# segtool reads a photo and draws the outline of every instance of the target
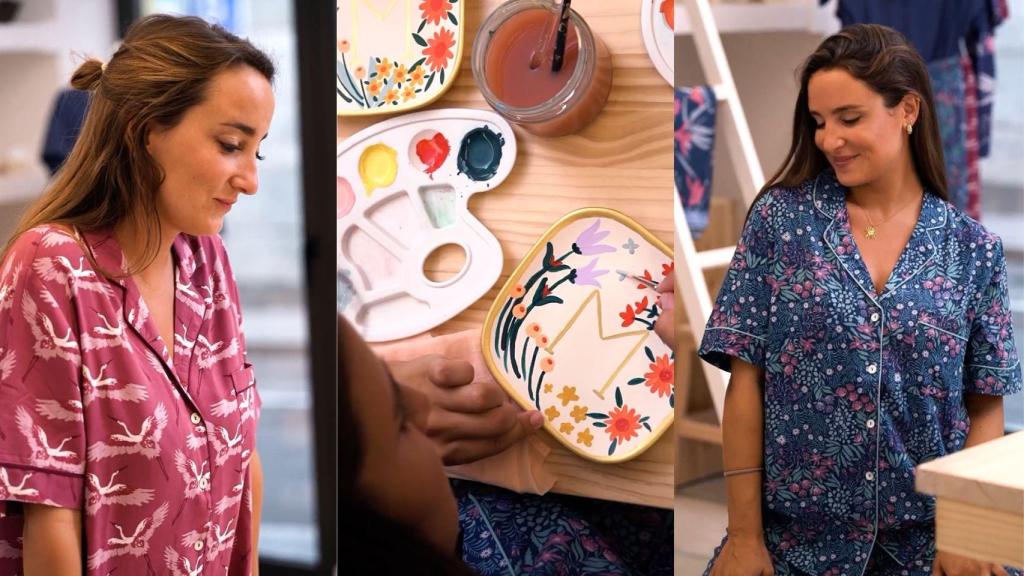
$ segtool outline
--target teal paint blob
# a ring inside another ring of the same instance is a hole
[[[485,181],[493,178],[496,174],[502,158],[502,148],[505,142],[502,136],[484,125],[469,131],[462,139],[457,159],[458,171],[472,180],[477,181]]]

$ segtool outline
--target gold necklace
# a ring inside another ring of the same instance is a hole
[[[868,212],[864,208],[855,204],[868,221],[868,225],[865,231],[865,238],[870,239],[875,239],[878,226],[872,221]],[[885,224],[903,211],[909,206],[915,202],[918,198],[915,198],[908,202],[879,224]]]

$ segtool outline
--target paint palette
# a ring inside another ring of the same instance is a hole
[[[621,213],[601,208],[589,208],[570,213],[545,232],[513,272],[490,309],[481,334],[485,360],[494,377],[523,408],[542,410],[546,429],[573,452],[598,462],[620,462],[641,454],[670,427],[674,413],[674,352],[652,329],[661,312],[656,285],[673,271],[673,258],[668,247],[641,226]]]
[[[463,46],[463,2],[447,0],[423,2],[419,0],[353,0],[337,3],[337,29],[338,33],[336,78],[337,114],[344,116],[404,112],[426,105],[441,96],[452,84],[460,69]]]
[[[508,175],[517,157],[515,137],[509,124],[494,112],[463,109],[442,109],[405,115],[371,126],[340,143],[337,159],[338,231],[338,308],[368,341],[375,342],[401,338],[427,331],[461,312],[489,290],[502,272],[503,258],[499,240],[468,211],[469,196],[497,187]],[[424,263],[436,249],[453,244],[465,253],[465,264],[453,277],[434,282],[424,274]]]
[[[674,0],[643,0],[641,11],[641,31],[645,47],[656,69],[670,86],[675,86],[674,73]]]

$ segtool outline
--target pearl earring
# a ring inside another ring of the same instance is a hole
[[[906,131],[908,135],[908,136],[912,134],[913,130],[913,125],[911,124],[907,124],[906,127]]]

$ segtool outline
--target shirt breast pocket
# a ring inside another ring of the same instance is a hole
[[[959,386],[962,377],[965,352],[968,341],[967,329],[965,320],[958,316],[947,316],[928,314],[918,319],[917,324],[918,337],[917,342],[918,353],[923,362],[923,366],[933,377],[937,377],[947,390],[951,386]]]
[[[245,463],[250,458],[255,447],[255,438],[257,418],[257,402],[256,381],[253,366],[245,362],[242,367],[222,376],[227,385],[224,392],[231,397],[220,403],[222,408],[219,415],[223,416],[215,431],[217,454],[216,461],[218,466],[222,466],[231,459],[239,458]]]

